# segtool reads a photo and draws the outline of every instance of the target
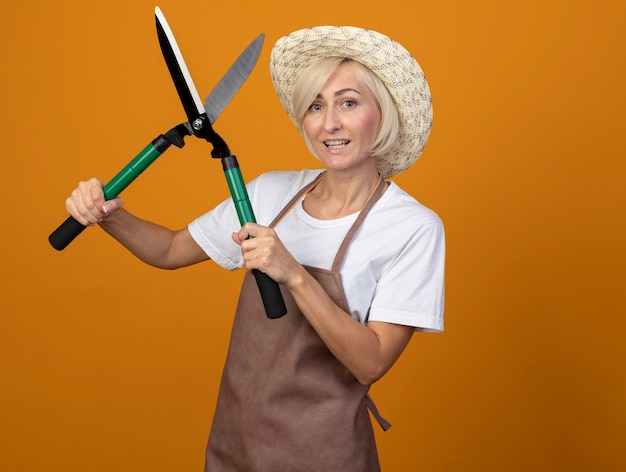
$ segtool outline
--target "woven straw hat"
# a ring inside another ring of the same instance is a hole
[[[432,118],[432,108],[429,88],[421,67],[406,49],[388,37],[375,31],[348,26],[321,26],[296,31],[279,39],[274,45],[270,59],[270,72],[276,92],[287,113],[298,129],[302,132],[294,115],[292,99],[294,87],[301,72],[318,59],[330,57],[345,57],[361,63],[374,72],[386,86],[394,99],[399,113],[400,125],[399,135],[394,147],[387,153],[378,157],[378,169],[383,177],[390,177],[400,173],[410,167],[420,155],[430,133]]]

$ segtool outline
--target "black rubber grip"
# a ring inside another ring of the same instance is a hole
[[[271,319],[279,318],[286,314],[286,309],[279,285],[266,274],[258,270],[253,270],[254,275],[262,298],[267,317]]]
[[[70,216],[52,233],[51,233],[48,239],[53,248],[57,250],[62,250],[74,240],[86,227],[80,223],[71,216]]]

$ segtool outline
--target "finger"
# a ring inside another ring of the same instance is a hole
[[[95,178],[88,181],[81,181],[71,195],[66,201],[66,207],[69,213],[78,221],[84,225],[93,225],[99,222],[104,215],[99,207],[100,205],[93,200],[99,198],[97,193],[102,193],[101,183]],[[102,195],[101,199],[104,200]]]
[[[274,231],[272,229],[258,224],[248,222],[250,223],[245,223],[239,232],[239,236],[242,241],[249,238],[253,238],[262,236],[268,232]]]
[[[93,202],[94,210],[100,211],[105,203],[104,192],[101,182],[97,178],[93,178],[88,181],[87,193],[89,191],[89,200]]]
[[[84,226],[91,226],[97,221],[89,211],[81,190],[82,183],[79,183],[78,187],[72,191],[71,195],[66,200],[66,209],[71,216]]]
[[[251,237],[250,231],[250,227],[251,223],[246,223],[245,225],[241,227],[237,234],[239,240],[242,242]]]
[[[248,249],[244,248],[245,244],[242,247],[242,255],[245,267],[249,270],[258,269],[262,271],[267,271],[270,262],[267,254],[263,251],[256,250],[252,249]]]
[[[102,211],[102,206],[104,202],[104,198],[102,189],[97,179],[89,179],[91,180],[79,183],[77,207],[83,217],[93,224],[100,222],[104,215]]]
[[[73,193],[72,196],[68,197],[65,203],[67,212],[77,221],[84,226],[89,226],[93,225],[89,220],[82,216],[81,212],[78,209],[76,203],[76,198]]]

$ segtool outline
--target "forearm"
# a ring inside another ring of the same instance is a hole
[[[167,228],[142,219],[135,216],[123,209],[120,209],[103,220],[99,226],[125,247],[134,255],[147,264],[164,269],[174,269],[195,263],[208,257],[191,241],[187,241],[186,248],[180,242],[188,235],[187,230],[177,231],[173,231]]]
[[[412,333],[412,328],[384,323],[375,323],[374,328],[361,324],[335,304],[322,287],[303,267],[288,285],[289,290],[306,318],[336,358],[364,385],[370,385],[384,375],[393,364],[408,342]]]

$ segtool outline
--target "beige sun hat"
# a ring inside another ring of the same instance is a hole
[[[395,146],[388,152],[378,157],[377,165],[380,173],[385,178],[399,174],[411,166],[419,157],[429,136],[432,122],[432,107],[429,87],[421,67],[407,50],[389,37],[375,31],[349,26],[320,26],[296,31],[279,39],[272,49],[270,60],[270,72],[276,92],[285,110],[300,132],[302,131],[294,114],[292,99],[294,87],[301,72],[318,59],[330,57],[345,57],[361,63],[374,72],[387,87],[396,104],[400,120],[400,130]]]

